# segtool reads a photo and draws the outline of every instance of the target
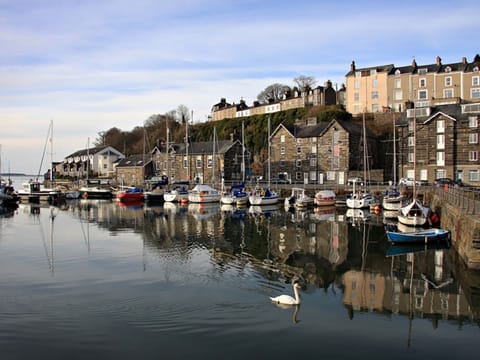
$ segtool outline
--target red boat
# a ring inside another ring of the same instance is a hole
[[[136,187],[132,187],[121,191],[117,192],[117,199],[122,202],[135,202],[144,201],[144,190]]]

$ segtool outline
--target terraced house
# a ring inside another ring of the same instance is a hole
[[[437,105],[452,103],[471,103],[480,101],[480,55],[476,54],[470,63],[465,56],[460,62],[443,64],[441,58],[437,57],[434,63],[419,66],[414,58],[411,65],[398,67],[392,64],[361,68],[357,68],[355,62],[351,63],[350,71],[346,75],[346,110],[356,116],[364,112],[383,112],[387,111],[402,112],[406,110],[406,103],[410,101],[417,102],[417,107],[428,107],[433,100]]]
[[[279,125],[271,135],[271,173],[273,177],[286,179],[290,182],[309,184],[346,184],[348,176],[356,175],[363,175],[363,168],[368,169],[371,180],[383,181],[383,170],[378,168],[375,157],[369,156],[363,157],[364,140],[362,126],[355,122],[335,120],[328,123],[317,123],[315,117],[306,121],[299,121],[293,126]],[[366,149],[374,154],[376,150],[376,139],[367,131],[366,138]]]

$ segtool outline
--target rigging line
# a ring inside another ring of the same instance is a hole
[[[40,166],[37,174],[36,181],[38,181],[38,177],[39,178],[45,156],[46,149],[49,141],[50,136],[49,136],[51,131],[52,123],[50,123],[47,133],[47,135],[43,151]],[[50,170],[53,171],[53,169]]]

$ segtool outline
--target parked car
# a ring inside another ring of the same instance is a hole
[[[414,179],[412,178],[401,178],[398,184],[401,185],[409,187],[412,187],[414,183]],[[416,186],[426,185],[426,182],[417,180],[415,182]]]
[[[271,178],[271,183],[276,184],[288,184],[292,183],[287,179],[283,178],[273,178],[272,180]]]
[[[434,180],[433,184],[437,186],[443,186],[447,184],[447,185],[452,186],[457,186],[461,187],[463,186],[463,182],[460,180],[454,180],[450,178],[438,178]]]

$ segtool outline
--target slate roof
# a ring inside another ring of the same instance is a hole
[[[152,161],[149,155],[135,154],[137,155],[131,155],[125,158],[121,159],[117,162],[117,168],[120,167],[140,167],[144,165],[144,159],[145,161],[145,165]]]
[[[204,142],[193,142],[189,144],[188,151],[189,155],[202,154],[213,154],[214,151],[213,146],[214,142],[210,141]],[[239,141],[221,140],[223,141],[217,141],[215,147],[215,154],[221,154],[225,153],[232,147],[234,143]],[[175,144],[171,146],[177,154],[186,154],[186,144]]]

